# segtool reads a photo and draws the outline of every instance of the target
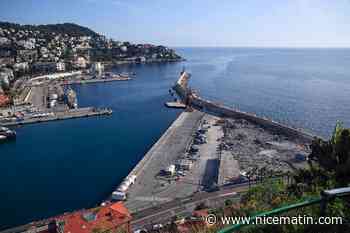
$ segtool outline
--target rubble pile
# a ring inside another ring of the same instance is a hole
[[[242,119],[225,119],[221,124],[223,128],[224,136],[219,147],[220,150],[231,153],[234,158],[239,162],[239,166],[242,174],[249,174],[253,176],[257,175],[263,171],[265,175],[271,175],[292,170],[291,164],[298,162],[295,158],[296,156],[301,154],[307,156],[308,152],[305,145],[292,141],[283,135],[277,135],[257,125]]]

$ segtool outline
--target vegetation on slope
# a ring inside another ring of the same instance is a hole
[[[49,34],[51,33],[62,34],[66,34],[71,37],[86,36],[96,37],[100,35],[99,34],[88,28],[72,23],[55,24],[39,25],[22,25],[13,23],[5,22],[0,22],[0,28],[9,29],[11,28],[17,31],[19,30],[38,31]]]

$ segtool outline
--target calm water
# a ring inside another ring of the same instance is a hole
[[[0,229],[76,209],[92,206],[108,196],[113,189],[128,173],[177,116],[180,111],[163,108],[164,102],[171,99],[167,91],[177,78],[183,66],[193,74],[190,85],[198,90],[202,96],[260,115],[266,116],[287,124],[302,128],[323,136],[328,136],[332,130],[336,120],[340,120],[350,127],[350,107],[348,103],[350,92],[350,50],[323,50],[309,49],[299,50],[277,49],[211,48],[184,48],[176,50],[189,60],[187,62],[170,64],[125,66],[118,68],[118,72],[135,71],[138,77],[130,82],[119,82],[76,86],[80,106],[107,106],[113,108],[114,113],[111,117],[89,118],[24,126],[17,129],[18,137],[16,142],[0,145]]]

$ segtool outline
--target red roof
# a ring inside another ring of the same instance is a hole
[[[127,208],[126,208],[122,202],[118,202],[113,204],[109,207],[113,210],[120,213],[120,214],[124,214],[123,215],[131,217],[131,215]]]
[[[64,226],[63,231],[65,233],[91,233],[95,229],[105,230],[124,229],[128,232],[130,231],[130,226],[131,216],[129,212],[122,202],[119,202],[114,204],[110,205],[87,210],[83,210],[79,211],[69,214],[58,217],[57,220],[58,222],[62,221]]]

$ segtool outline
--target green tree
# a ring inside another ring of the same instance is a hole
[[[326,141],[319,139],[314,140],[311,146],[312,152],[310,155],[310,161],[317,161],[320,167],[327,172],[335,174],[335,178],[337,182],[341,187],[348,184],[350,180],[350,129],[345,129],[340,122],[337,122],[332,136],[330,140]]]

